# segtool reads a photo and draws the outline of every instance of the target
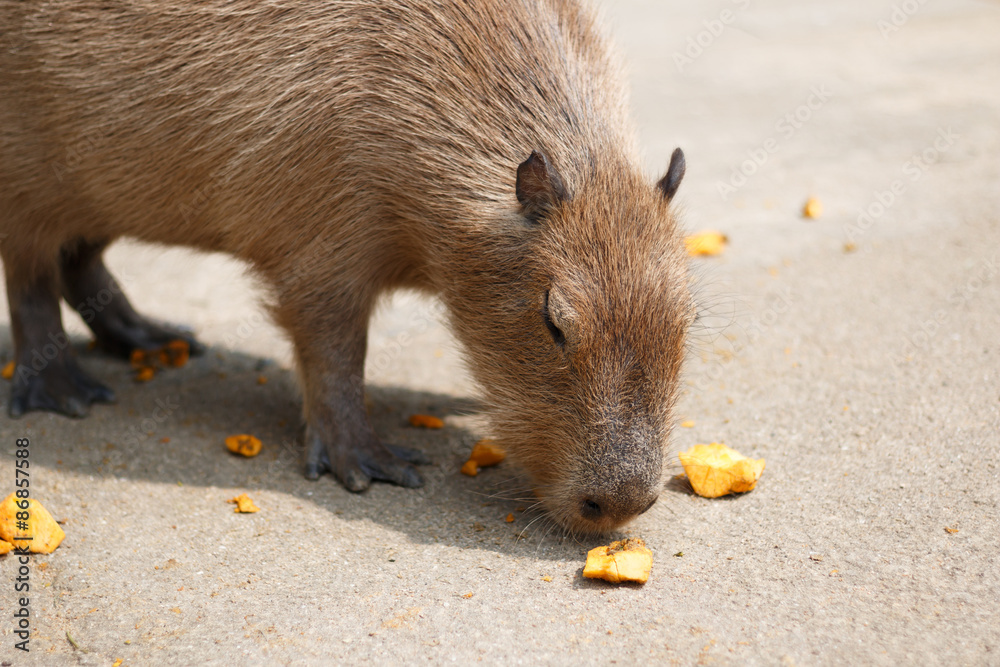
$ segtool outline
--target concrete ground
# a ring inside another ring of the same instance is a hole
[[[348,494],[328,477],[315,484],[301,478],[296,441],[299,410],[287,342],[263,317],[251,283],[231,259],[120,244],[109,255],[134,301],[158,316],[192,324],[212,350],[186,367],[135,386],[125,365],[83,351],[84,366],[116,389],[121,401],[80,422],[36,413],[18,421],[0,418],[0,488],[13,488],[14,439],[32,438],[33,490],[64,526],[68,537],[54,555],[32,558],[32,653],[13,650],[13,559],[0,559],[0,662],[30,665],[189,665],[471,662],[502,664],[1000,664],[1000,85],[1000,5],[994,2],[887,0],[880,2],[606,0],[607,18],[632,67],[633,102],[652,177],[662,171],[674,146],[683,146],[690,166],[679,197],[688,229],[722,229],[732,241],[724,257],[693,261],[703,313],[690,354],[680,415],[695,427],[677,429],[674,449],[720,440],[768,463],[757,490],[740,497],[706,501],[672,482],[658,504],[624,531],[644,538],[656,555],[652,576],[643,587],[617,587],[581,578],[584,553],[598,541],[563,537],[524,511],[505,465],[469,479],[457,473],[471,443],[489,432],[475,417],[475,392],[433,303],[402,294],[381,312],[372,328],[369,374],[376,429],[389,441],[423,448],[435,460],[420,491],[377,485],[362,495]],[[253,432],[266,443],[261,457],[238,461],[222,448],[224,435]],[[414,411],[446,416],[443,431],[416,431],[405,420]],[[224,500],[246,491],[263,511],[238,516]],[[799,212],[808,195],[823,201],[823,217],[804,221]],[[7,321],[0,328],[1,360],[12,355]],[[82,347],[87,338],[79,319],[70,321]]]

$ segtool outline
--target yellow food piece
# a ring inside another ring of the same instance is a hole
[[[733,493],[740,493],[752,490],[765,468],[765,459],[752,460],[722,444],[714,443],[709,445],[697,444],[687,451],[678,455],[695,493],[703,497],[714,498]]]
[[[817,199],[811,196],[804,205],[802,213],[803,217],[811,219],[819,218],[822,214],[823,207],[821,202]]]
[[[685,243],[687,250],[689,256],[711,256],[720,254],[728,242],[728,237],[720,232],[714,231],[705,231],[685,238]]]
[[[652,565],[652,554],[641,538],[630,538],[626,540],[613,542],[609,545],[595,548],[589,551],[583,573],[583,577],[601,579],[612,583],[629,582],[645,583],[648,579]]]
[[[254,513],[260,511],[260,510],[246,493],[244,493],[236,497],[228,500],[227,503],[236,504],[237,506],[233,511],[237,513]]]
[[[409,421],[412,426],[437,429],[443,428],[444,424],[443,420],[434,416],[419,414],[410,415]]]
[[[247,457],[253,457],[259,454],[262,448],[262,441],[251,435],[241,434],[227,437],[225,440],[226,447],[232,452]]]
[[[27,547],[30,552],[48,554],[53,552],[65,538],[65,533],[43,506],[36,499],[28,499],[28,509],[22,509],[15,504],[20,501],[13,492],[0,505],[0,539],[21,548]],[[17,519],[18,512],[28,512],[27,519]],[[15,537],[30,537],[31,539],[15,539]]]
[[[138,369],[136,373],[134,378],[136,382],[145,382],[149,381],[154,378],[155,372],[154,367],[150,366],[146,366]]]
[[[16,364],[14,361],[10,361],[5,365],[0,373],[0,377],[6,380],[11,380],[15,372]]]
[[[130,363],[132,367],[138,370],[150,365],[151,356],[156,353],[145,350],[135,349],[130,353]]]
[[[475,444],[470,455],[470,460],[474,461],[479,467],[489,467],[497,465],[505,459],[505,451],[489,439],[483,439]]]
[[[0,540],[0,555],[4,555],[11,551],[15,547],[6,541]]]
[[[680,426],[684,428],[692,428],[695,426],[695,422],[692,420],[686,420],[682,422],[681,422]]]
[[[477,476],[479,472],[479,467],[475,460],[470,459],[464,463],[461,469],[461,473],[470,476]]]
[[[190,346],[186,341],[178,339],[169,342],[159,350],[159,360],[163,366],[176,367],[183,367],[189,359],[190,353]]]

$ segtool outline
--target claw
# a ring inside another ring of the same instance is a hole
[[[361,492],[369,488],[373,480],[385,481],[409,488],[423,487],[424,480],[412,464],[425,464],[429,462],[426,456],[414,449],[383,444],[376,440],[367,440],[365,445],[328,445],[307,427],[304,472],[306,479],[316,480],[325,472],[331,472],[351,492]],[[329,454],[332,446],[334,455]]]

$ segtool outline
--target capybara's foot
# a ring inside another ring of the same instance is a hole
[[[194,356],[202,354],[206,349],[204,345],[197,341],[191,332],[185,328],[157,322],[146,318],[132,311],[124,318],[120,313],[106,311],[90,324],[100,347],[110,354],[128,359],[133,350],[151,350],[160,348],[175,340],[183,340],[188,344],[190,354]]]
[[[124,293],[120,283],[109,273],[101,255],[108,243],[77,240],[63,247],[61,257],[62,293],[67,302],[75,308],[92,330],[100,347],[112,355],[128,358],[133,350],[150,350],[159,348],[174,340],[184,340],[189,346],[190,355],[198,355],[205,351],[205,347],[197,341],[189,330],[152,320],[137,313]]]
[[[9,409],[10,416],[16,418],[28,412],[35,410],[57,412],[70,417],[79,418],[86,416],[90,405],[96,403],[114,403],[115,395],[111,389],[93,379],[83,371],[72,357],[51,359],[43,368],[37,370],[34,365],[18,365],[15,370]]]
[[[366,490],[373,480],[385,481],[411,488],[421,487],[425,482],[414,466],[430,463],[427,457],[417,450],[398,446],[384,445],[376,439],[370,439],[360,446],[356,443],[327,445],[311,428],[306,428],[305,475],[307,479],[316,480],[325,472],[331,472],[349,491],[358,492]]]

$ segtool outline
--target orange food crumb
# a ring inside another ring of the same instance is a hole
[[[225,440],[226,447],[232,452],[247,457],[253,457],[259,454],[262,448],[262,441],[251,435],[241,434],[227,437]]]
[[[409,417],[409,421],[412,426],[437,429],[443,428],[444,422],[440,418],[429,415],[419,414],[414,414]]]
[[[602,579],[612,583],[629,582],[645,583],[648,579],[652,565],[652,554],[641,538],[630,538],[626,540],[613,542],[609,545],[595,548],[589,551],[583,572],[583,577]]]
[[[753,460],[748,458],[720,443],[713,443],[709,445],[697,444],[687,451],[678,455],[695,493],[704,497],[713,498],[733,493],[740,493],[752,490],[765,468],[765,459]]]
[[[479,467],[474,460],[470,459],[464,463],[461,469],[461,473],[470,476],[477,476],[479,472]]]
[[[505,518],[505,522],[510,523],[514,522],[515,519],[513,513],[509,513]]]
[[[15,372],[16,364],[14,361],[10,361],[5,365],[0,373],[0,377],[6,380],[11,380]]]
[[[260,375],[257,379],[257,384],[259,385],[263,385],[267,383],[268,379],[266,376]]]
[[[182,367],[188,362],[190,355],[190,347],[187,341],[178,339],[169,342],[159,350],[159,357],[160,361],[164,366],[175,367]]]
[[[171,439],[168,437],[163,437],[160,439],[160,443],[164,444],[169,443]]]
[[[151,380],[155,376],[155,371],[154,367],[150,366],[146,366],[139,368],[134,377],[136,382],[147,382]]]
[[[474,595],[474,593],[473,592],[469,592],[462,595],[462,598],[467,599],[471,599]]]
[[[130,355],[130,363],[132,367],[138,370],[149,365],[149,358],[150,354],[148,351],[139,349],[133,349]]]
[[[682,422],[681,422],[680,426],[684,428],[693,428],[695,425],[695,421],[691,420],[686,420]]]
[[[244,493],[236,497],[228,500],[227,503],[236,504],[237,506],[233,511],[237,513],[254,513],[260,511],[260,510],[246,493]]]
[[[720,232],[714,231],[705,231],[685,238],[685,244],[689,256],[713,256],[722,253],[728,241],[728,237]]]
[[[505,451],[489,439],[483,439],[475,444],[470,455],[470,460],[475,461],[478,466],[483,467],[489,467],[497,465],[505,459]]]
[[[803,207],[802,216],[808,219],[814,219],[819,218],[822,214],[823,209],[822,204],[817,198],[812,197],[808,198]]]
[[[17,498],[15,493],[11,493],[0,505],[0,539],[17,547],[26,548],[33,553],[52,553],[64,539],[65,533],[44,507],[36,499],[27,499],[27,510],[17,505],[26,501]],[[17,519],[17,513],[28,511],[28,520]]]
[[[0,540],[0,555],[4,555],[10,552],[14,547],[13,545],[5,541]]]

